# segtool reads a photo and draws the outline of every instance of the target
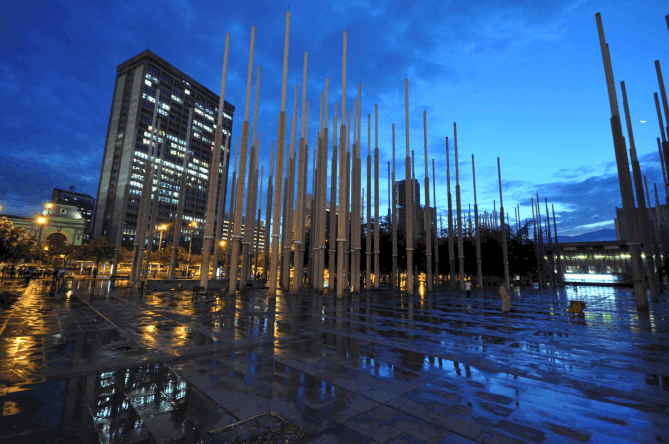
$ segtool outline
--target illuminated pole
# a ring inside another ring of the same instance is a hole
[[[249,139],[249,115],[252,73],[254,49],[255,37],[255,27],[252,27],[250,47],[249,61],[247,73],[247,85],[244,120],[242,126],[242,137],[240,155],[239,175],[237,181],[237,185],[234,218],[234,233],[232,237],[230,268],[229,294],[235,296],[237,289],[238,265],[239,264],[240,244],[242,240],[241,231],[241,224],[244,195],[244,190],[246,171],[247,154]]]
[[[641,233],[643,241],[643,250],[645,254],[645,259],[648,283],[652,301],[657,303],[659,300],[658,285],[656,273],[653,261],[653,244],[650,229],[650,223],[645,198],[640,167],[636,152],[630,112],[628,104],[626,90],[624,81],[621,82],[624,110],[626,118],[627,130],[630,147],[630,154],[632,166],[633,176],[639,213],[641,218]]]
[[[282,203],[283,167],[285,143],[286,116],[285,111],[286,91],[289,35],[290,19],[290,12],[287,11],[286,16],[283,69],[281,103],[278,128],[277,151],[277,172],[275,180],[274,195],[274,202],[272,232],[272,239],[269,282],[269,291],[271,296],[275,295],[277,290],[278,278],[279,245],[280,229],[280,222]]]
[[[271,145],[270,164],[266,203],[266,210],[265,217],[266,221],[264,235],[263,262],[262,280],[266,282],[269,265],[269,255],[270,233],[270,227],[272,216],[273,180],[274,156],[274,143],[273,140]]]
[[[308,54],[306,51],[304,54],[301,119],[299,146],[298,172],[297,183],[297,193],[295,207],[295,229],[293,279],[292,284],[292,291],[297,292],[302,288],[304,255],[305,254],[304,235],[305,226],[303,217],[306,212],[305,203],[305,198],[307,175],[307,156],[308,150],[307,141],[305,137],[306,117],[306,89],[308,58]],[[313,247],[312,243],[309,247]]]
[[[148,210],[148,204],[150,199],[152,182],[152,175],[154,166],[152,160],[153,148],[157,146],[158,135],[160,127],[160,123],[156,126],[158,104],[156,103],[152,120],[151,135],[151,139],[149,142],[148,154],[144,164],[144,172],[142,190],[140,196],[140,202],[134,241],[131,270],[129,276],[129,282],[134,283],[139,279],[141,268],[146,231],[146,222]]]
[[[189,223],[190,229],[190,238],[188,254],[187,259],[187,266],[186,270],[187,276],[190,268],[191,259],[192,241],[195,228],[197,226],[197,222],[193,220]]]
[[[286,120],[285,107],[287,75],[288,49],[290,18],[289,10],[286,14],[283,69],[281,105],[279,117],[277,149],[277,158],[276,162],[277,174],[275,178],[273,219],[272,230],[272,239],[270,265],[269,285],[270,295],[275,297],[278,284],[279,252],[280,224],[282,204],[283,166],[284,160],[285,138]]]
[[[337,298],[343,297],[344,285],[344,251],[346,239],[346,214],[345,210],[347,189],[346,184],[346,174],[344,167],[346,164],[346,126],[344,121],[344,117],[346,102],[346,64],[347,42],[347,31],[343,32],[343,58],[342,81],[342,124],[340,128],[340,133],[339,162],[342,168],[339,177],[339,218],[337,230],[338,231],[337,240],[338,253],[337,258]]]
[[[637,225],[634,210],[634,202],[625,143],[622,131],[614,82],[608,46],[605,40],[600,14],[596,13],[596,18],[602,55],[603,59],[612,117],[611,123],[623,205],[623,209],[626,215],[628,238],[627,243],[630,253],[637,309],[642,310],[648,310],[648,302],[641,267]]]
[[[457,129],[455,121],[454,124],[454,142],[455,158],[456,180],[456,200],[458,223],[458,249],[460,290],[464,291],[465,288],[464,283],[465,278],[464,263],[464,253],[462,233],[461,194],[460,196],[459,174],[458,157],[457,134]]]
[[[205,226],[205,231],[202,254],[202,264],[200,280],[200,284],[206,291],[208,287],[209,275],[209,266],[213,243],[218,244],[218,239],[214,240],[214,227],[216,220],[214,216],[216,209],[217,194],[220,165],[220,160],[223,131],[223,117],[225,89],[226,84],[229,43],[230,34],[226,32],[226,38],[223,68],[219,102],[219,108],[212,157],[212,162],[210,166],[208,198]]]
[[[669,137],[669,103],[668,101],[662,74],[660,64],[658,60],[655,61],[656,72],[658,79],[659,86],[665,115],[666,123],[667,136]],[[663,145],[663,149],[665,153],[665,159],[669,159],[669,141],[664,140]],[[661,117],[661,113],[659,111],[659,105],[658,108],[658,117],[660,117],[660,126],[663,126]],[[657,93],[655,93],[656,104],[657,102]]]
[[[399,277],[397,261],[398,256],[397,221],[398,223],[397,206],[397,196],[396,173],[395,150],[395,125],[393,122],[392,127],[392,160],[393,164],[392,173],[392,286],[395,290],[399,288]]]
[[[450,165],[449,154],[448,137],[445,138],[446,148],[447,172],[447,183],[448,205],[448,231],[449,253],[449,286],[451,290],[455,290],[455,257],[454,234],[453,220],[452,201],[450,182]]]
[[[405,178],[406,182],[405,191],[406,225],[407,275],[406,289],[407,295],[413,295],[413,219],[413,197],[411,194],[412,187],[410,184],[412,178],[411,171],[410,145],[409,140],[409,127],[408,78],[405,78],[405,122],[406,144],[405,173]]]
[[[324,117],[319,125],[322,129],[320,134],[321,144],[319,158],[321,165],[319,170],[323,173],[317,178],[320,180],[319,195],[319,204],[316,209],[318,216],[318,254],[316,264],[316,291],[324,291],[324,274],[326,243],[326,214],[327,192],[327,160],[329,151],[328,142],[329,144],[328,117],[329,91],[329,79],[326,79],[325,90],[324,113]]]
[[[540,255],[539,242],[539,238],[537,230],[537,225],[535,217],[535,209],[534,200],[531,196],[532,217],[533,221],[534,244],[535,248],[535,254],[537,261],[536,267],[537,275],[537,282],[540,289],[543,288],[543,282],[542,263]]]
[[[433,178],[432,182],[433,190],[433,194],[432,198],[434,207],[434,228],[433,234],[434,244],[435,266],[435,273],[436,285],[440,287],[439,270],[439,252],[438,247],[439,235],[437,227],[436,215],[438,214],[437,210],[436,199],[436,187],[435,164],[434,157],[432,160],[432,166]],[[430,226],[432,226],[432,220],[430,220]]]
[[[429,172],[428,165],[427,142],[426,117],[426,112],[425,109],[423,113],[424,139],[425,176],[425,208],[424,219],[426,254],[427,282],[427,291],[432,291],[433,282],[432,269],[432,256],[431,233],[431,218],[430,199]]]
[[[248,172],[248,182],[246,196],[246,200],[244,222],[245,229],[242,241],[242,260],[240,282],[240,289],[245,289],[247,281],[251,272],[253,249],[253,243],[255,231],[255,215],[257,198],[257,192],[259,152],[260,136],[256,137],[257,119],[259,96],[259,90],[261,75],[261,66],[257,65],[257,72],[254,107],[254,112],[251,142],[251,148]]]
[[[226,266],[227,271],[226,275],[229,279],[230,273],[231,243],[232,235],[234,228],[234,211],[236,206],[235,202],[237,183],[237,172],[239,164],[238,162],[239,146],[239,139],[237,136],[236,141],[236,146],[234,168],[231,185],[230,196],[230,206],[228,223],[226,257],[227,257]]]
[[[146,255],[146,262],[144,265],[144,276],[148,278],[148,270],[150,266],[150,258],[153,248],[153,242],[156,224],[157,226],[159,216],[158,211],[160,190],[160,186],[162,178],[162,169],[164,161],[165,147],[165,141],[162,143],[160,157],[156,174],[156,188],[153,196],[153,200],[150,213],[147,212],[147,219],[150,214],[150,220],[148,234],[148,240],[145,253]],[[160,134],[160,129],[158,132],[158,137]]]
[[[481,232],[479,224],[479,217],[477,201],[476,185],[475,176],[475,167],[474,156],[472,153],[472,161],[473,183],[474,197],[475,203],[474,207],[475,219],[476,251],[477,275],[477,287],[480,289],[482,286],[482,271],[481,248]]]
[[[371,115],[368,113],[368,145],[367,166],[366,170],[367,176],[367,203],[366,214],[367,218],[366,225],[366,262],[365,287],[367,290],[371,290],[371,278],[372,272],[371,268],[372,264],[371,228],[371,195],[372,179],[371,174],[372,170],[371,153]]]
[[[290,154],[288,162],[289,167],[289,171],[286,178],[288,187],[285,193],[284,199],[286,200],[286,215],[284,218],[284,245],[283,243],[284,252],[281,279],[281,286],[283,290],[290,291],[290,272],[291,246],[293,242],[294,214],[294,210],[293,205],[295,201],[295,176],[296,158],[295,141],[297,118],[297,100],[298,86],[295,85],[294,101],[293,116],[291,121]],[[296,275],[293,279],[297,279]]]
[[[122,246],[126,215],[127,210],[130,185],[130,180],[127,181],[121,200],[119,223],[116,235],[115,244],[115,249],[112,267],[110,277],[111,285],[114,286],[116,277],[118,272],[118,265],[119,257]],[[137,139],[138,129],[135,132],[135,139]]]
[[[553,223],[555,243],[555,250],[557,253],[556,258],[557,256],[557,285],[561,286],[563,282],[562,262],[560,256],[560,250],[558,237],[556,223],[555,213],[553,203],[551,206],[553,218]]]
[[[121,210],[115,243],[115,249],[114,256],[110,278],[112,287],[115,283],[115,279],[118,272],[118,264],[120,252],[122,246],[123,234],[125,223],[126,210],[128,205],[128,198],[130,185],[130,181],[128,179],[122,198]]]
[[[183,163],[183,171],[180,178],[179,191],[176,219],[174,225],[174,232],[172,245],[171,262],[169,273],[169,279],[174,279],[177,259],[177,254],[182,232],[183,210],[185,198],[185,193],[187,184],[188,168],[188,162],[189,156],[185,155]],[[186,142],[187,141],[186,151],[188,154],[190,147],[192,122],[193,116],[193,110],[192,107],[189,111],[189,123]]]
[[[661,267],[663,263],[662,258],[662,252],[666,250],[664,250],[664,244],[660,235],[661,230],[660,215],[660,210],[656,204],[655,213],[655,226],[654,235],[655,263],[657,268]],[[648,203],[648,207],[650,211],[651,205],[651,201],[648,188],[646,176],[644,176],[644,182],[646,195],[646,199]]]
[[[378,104],[375,104],[375,139],[374,162],[374,194],[375,198],[374,205],[374,287],[379,289],[380,281],[380,266],[379,262],[380,254],[380,249],[379,206],[379,160],[378,137]]]
[[[44,226],[42,238],[42,250],[44,250],[46,244],[47,232],[50,217],[50,213],[51,209],[53,206],[50,202],[45,205],[47,209],[47,214],[45,219],[44,220]],[[123,221],[121,221],[121,226],[123,223]]]
[[[353,232],[351,249],[352,253],[352,267],[353,291],[356,293],[360,292],[361,254],[361,190],[362,181],[361,172],[361,149],[360,145],[361,137],[361,84],[358,83],[357,115],[355,116],[357,133],[354,139],[356,142],[353,147],[354,154],[353,159],[353,173],[355,180],[354,194],[351,201],[352,221],[356,221],[351,231]]]
[[[254,279],[258,272],[258,264],[260,253],[259,247],[260,235],[260,226],[261,212],[262,196],[264,171],[264,167],[261,167],[261,172],[259,186],[260,184],[260,190],[258,196],[258,205],[257,203],[258,213],[256,221],[257,223],[257,230],[254,230],[256,235],[255,256],[255,262]]]
[[[665,191],[665,204],[669,204],[669,182],[667,179],[667,174],[664,163],[663,158],[663,152],[660,139],[656,137],[660,158],[660,164],[662,165],[663,177],[663,183]],[[663,246],[662,253],[666,253],[666,248],[669,248],[669,238],[667,235],[667,230],[661,229],[658,233],[658,237],[661,237]],[[669,220],[667,220],[663,213],[660,218],[666,223],[664,225],[669,227]]]
[[[548,285],[548,270],[543,266],[549,264],[544,264],[544,231],[542,225],[539,198],[537,192],[536,197],[535,208],[537,220],[538,235],[538,239],[539,255],[541,267],[542,277],[542,281],[545,287],[549,286]]]
[[[217,214],[214,241],[214,264],[213,268],[214,272],[214,279],[218,279],[216,272],[219,268],[219,261],[221,245],[223,225],[224,216],[227,198],[227,185],[229,169],[230,151],[230,134],[227,134],[226,141],[227,145],[223,152],[224,157],[223,164],[223,172],[221,178],[221,187],[219,195],[218,209]]]
[[[502,240],[504,273],[504,277],[506,284],[507,291],[510,291],[509,272],[507,239],[506,236],[506,225],[504,217],[505,217],[502,194],[501,170],[499,157],[497,158],[498,170],[499,189],[500,195],[500,220]]]
[[[336,204],[337,192],[338,163],[337,140],[337,122],[338,104],[336,101],[334,105],[333,124],[333,150],[331,164],[330,224],[329,255],[329,266],[328,270],[329,274],[328,290],[334,290],[334,280],[337,275],[336,267],[337,225],[338,213],[341,218],[340,209]]]
[[[549,277],[551,282],[551,286],[556,286],[555,265],[555,257],[556,251],[553,247],[550,225],[550,216],[547,203],[547,198],[545,198],[546,220],[546,228],[547,238],[549,246],[553,252],[552,257],[548,259],[548,265],[550,269]]]

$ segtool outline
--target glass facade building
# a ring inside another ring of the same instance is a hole
[[[123,230],[123,244],[130,247],[135,236],[145,166],[151,157],[162,163],[162,176],[159,184],[154,182],[152,193],[158,192],[158,206],[156,223],[170,224],[176,219],[181,173],[187,173],[181,242],[188,242],[190,235],[189,225],[191,221],[199,222],[194,234],[193,250],[201,248],[208,194],[210,164],[212,159],[219,100],[218,96],[147,49],[118,66],[113,96],[93,222],[93,237],[106,236],[110,243],[115,243],[123,207],[126,207]],[[229,148],[228,140],[232,130],[234,107],[226,101],[223,112],[222,145],[220,172],[224,172],[225,153]],[[156,147],[152,149],[151,139],[154,125],[160,129]],[[189,116],[192,111],[189,141]],[[157,106],[155,123],[152,119]],[[125,198],[125,191],[128,184],[128,194]],[[218,193],[222,190],[219,180]]]

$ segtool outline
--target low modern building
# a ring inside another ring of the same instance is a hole
[[[601,241],[599,242],[562,243],[559,246],[559,254],[564,283],[569,283],[632,284],[631,258],[628,247],[624,241]],[[545,259],[556,257],[555,247],[545,243]],[[557,273],[557,262],[552,261],[555,265],[555,272]]]

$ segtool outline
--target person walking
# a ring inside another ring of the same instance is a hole
[[[67,273],[64,267],[58,271],[58,278],[57,285],[61,288],[64,286],[65,282],[65,278]]]
[[[469,280],[465,282],[466,295],[468,298],[471,294],[471,290],[472,284],[470,280]]]
[[[502,300],[503,301],[502,310],[503,313],[510,312],[514,312],[516,311],[512,308],[511,299],[511,298],[506,289],[506,282],[503,281],[500,285],[499,288],[499,293]]]
[[[29,268],[25,270],[24,274],[25,280],[25,284],[26,286],[29,285],[30,280],[32,276],[32,268]]]
[[[93,279],[96,280],[99,273],[99,270],[96,268],[94,268],[93,271]]]

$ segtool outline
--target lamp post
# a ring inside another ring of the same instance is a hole
[[[223,263],[225,256],[226,252],[225,248],[226,244],[226,242],[222,240],[219,242],[223,252],[223,257],[222,261]],[[224,269],[225,264],[221,264],[221,267]],[[216,270],[213,271],[216,273]],[[215,277],[218,278],[218,276]]]
[[[50,211],[53,206],[50,202],[45,205],[46,206],[47,212],[46,218],[39,218],[38,221],[39,223],[44,224],[42,240],[42,247],[44,248],[46,244],[46,237],[48,226],[49,221]]]
[[[188,256],[187,260],[187,264],[186,275],[188,276],[190,265],[191,257],[192,241],[195,228],[198,225],[196,221],[191,221],[189,225],[190,227],[190,234],[191,232],[190,238]]]
[[[167,229],[167,225],[160,225],[158,228],[160,232],[159,243],[158,248],[158,250],[159,252],[162,248],[162,240],[163,232]]]

